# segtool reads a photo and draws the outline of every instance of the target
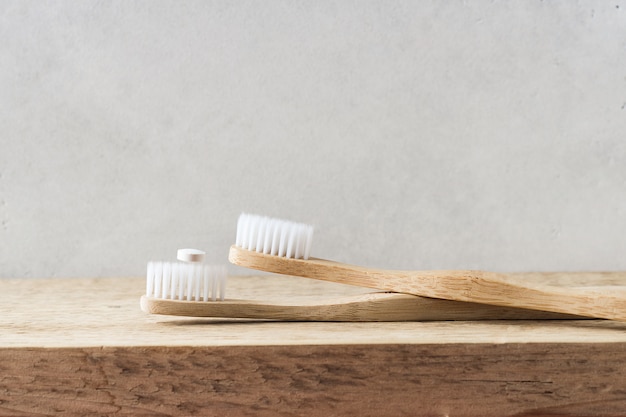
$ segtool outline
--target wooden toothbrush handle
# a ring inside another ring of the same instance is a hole
[[[304,277],[364,287],[441,299],[553,312],[598,318],[626,321],[626,293],[606,290],[571,288],[558,286],[526,285],[515,279],[515,275],[508,276],[503,274],[478,271],[395,271],[367,268],[314,258],[306,260],[286,258],[258,253],[232,246],[229,255],[229,260],[234,264],[254,269],[281,274]]]
[[[532,320],[555,319],[582,319],[583,317],[523,309],[515,309],[422,297],[405,294],[376,292],[325,300],[315,300],[311,302],[299,302],[291,298],[278,303],[271,303],[251,300],[233,299],[203,302],[164,299],[142,296],[140,303],[142,310],[147,313],[174,316],[221,318],[255,319],[289,321],[330,321],[353,322],[460,320]]]
[[[626,321],[626,291],[623,286],[620,291],[610,288],[604,290],[596,288],[591,289],[530,284],[517,280],[503,274],[479,271],[395,271],[375,270],[336,264],[318,260],[319,268],[327,267],[327,277],[332,277],[333,281],[434,298],[499,306],[504,307],[529,309],[589,317]],[[320,271],[310,274],[311,278],[320,278]]]
[[[420,273],[416,273],[415,278],[416,285],[409,289],[412,293],[419,291],[430,292],[428,296],[476,303],[577,315],[588,317],[626,321],[626,290],[622,286],[619,291],[611,287],[604,289],[597,287],[591,288],[536,285],[510,281],[507,276],[493,273],[470,271],[439,271],[432,287],[421,285],[423,277]],[[393,286],[399,289],[403,285]]]

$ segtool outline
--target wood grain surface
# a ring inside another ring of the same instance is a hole
[[[359,323],[292,323],[246,320],[202,319],[146,315],[139,310],[139,298],[145,289],[142,278],[92,279],[0,280],[0,416],[88,415],[327,416],[379,416],[383,415],[450,416],[626,416],[626,324],[599,320]],[[228,287],[234,297],[266,298],[339,296],[360,293],[363,289],[287,277],[232,277]],[[615,282],[591,282],[579,274],[561,285],[615,285]],[[539,274],[534,279],[546,280],[550,277]]]
[[[560,344],[550,346],[517,344],[494,345],[474,344],[413,345],[288,346],[203,347],[189,348],[182,347],[43,349],[1,349],[0,416],[30,415],[196,415],[219,416],[243,415],[364,416],[402,415],[420,416],[626,416],[626,395],[624,388],[626,369],[626,353],[622,344],[605,348]]]

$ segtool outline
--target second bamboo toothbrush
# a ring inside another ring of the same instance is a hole
[[[616,294],[607,290],[597,290],[531,285],[516,281],[507,275],[493,272],[464,270],[410,271],[384,270],[350,265],[310,257],[313,229],[308,225],[243,213],[238,220],[236,244],[230,247],[229,259],[233,264],[262,271],[329,281],[394,292],[441,299],[576,315],[581,316],[626,321],[626,299],[623,292]]]

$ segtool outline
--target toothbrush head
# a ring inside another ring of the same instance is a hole
[[[308,259],[312,242],[313,234],[313,226],[301,223],[283,220],[257,215],[242,213],[238,219],[236,241],[236,246],[252,251],[281,257],[297,259]]]
[[[146,296],[161,299],[196,301],[224,301],[227,272],[225,265],[205,265],[198,262],[148,262],[147,267]]]

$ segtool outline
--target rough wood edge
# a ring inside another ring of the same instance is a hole
[[[354,345],[317,346],[179,347],[30,349],[0,349],[0,416],[79,415],[173,415],[244,416],[305,415],[309,416],[348,415],[371,416],[400,415],[429,416],[433,415],[494,416],[626,416],[626,343],[599,346],[590,344],[546,344]]]

